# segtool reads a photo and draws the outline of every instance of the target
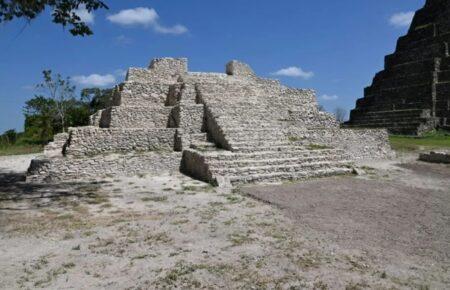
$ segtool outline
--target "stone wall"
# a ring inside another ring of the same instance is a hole
[[[389,137],[386,129],[343,129],[339,128],[306,130],[292,125],[286,132],[289,137],[301,140],[307,140],[307,143],[327,146],[342,149],[354,160],[366,159],[389,158],[395,157],[389,143]]]
[[[67,133],[61,133],[54,135],[53,140],[53,141],[48,144],[44,147],[44,155],[48,157],[52,157],[61,156],[63,155],[63,150],[69,138],[69,134]]]
[[[197,105],[179,105],[174,107],[172,113],[173,118],[173,122],[172,127],[182,129],[186,133],[201,132],[203,127],[204,119],[204,106],[201,104]]]
[[[86,158],[50,158],[52,159],[42,158],[33,160],[28,171],[27,181],[50,181],[71,180],[83,178],[88,179],[118,176],[133,176],[139,174],[160,174],[163,172],[178,172],[181,160],[181,153],[177,152],[173,152],[169,153],[165,152],[148,152],[140,154],[118,154],[102,155]]]
[[[169,128],[149,129],[132,129],[112,128],[104,129],[92,127],[81,127],[79,128],[71,128],[69,131],[70,136],[68,145],[66,149],[65,154],[69,156],[90,156],[108,153],[117,152],[148,151],[160,151],[162,150],[173,151],[174,147],[176,129]]]
[[[163,105],[166,101],[167,96],[171,85],[170,83],[155,83],[147,82],[143,83],[137,82],[124,82],[122,90],[120,93],[120,99],[118,102],[120,106],[146,106]]]
[[[168,126],[170,114],[173,108],[174,107],[153,106],[155,107],[132,107],[130,106],[124,107],[118,106],[120,107],[111,107],[105,110],[109,116],[105,122],[102,122],[102,127],[105,128],[165,128]]]
[[[293,110],[288,111],[288,116],[286,120],[285,120],[288,125],[295,126],[305,128],[339,128],[339,123],[333,115],[329,113],[317,111]]]
[[[148,82],[157,82],[174,83],[180,75],[187,73],[187,59],[182,58],[178,59],[172,58],[153,59],[150,64],[148,69],[136,68],[130,68],[127,73],[126,81],[143,83]]]
[[[100,123],[103,110],[98,110],[98,111],[94,113],[94,114],[90,116],[89,123],[90,126],[100,127]]]

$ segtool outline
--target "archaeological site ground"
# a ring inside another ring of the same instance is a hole
[[[70,127],[67,132],[57,134],[41,153],[0,156],[0,289],[374,289],[450,289],[450,53],[450,0],[427,0],[425,6],[415,14],[409,33],[399,39],[395,53],[386,57],[384,70],[379,72],[351,112],[349,121],[342,124],[331,114],[320,109],[315,90],[288,87],[278,80],[260,77],[244,62],[232,60],[225,64],[223,72],[190,72],[188,59],[166,57],[151,59],[148,66],[128,68],[124,81],[113,89],[112,104],[90,116],[89,126]]]

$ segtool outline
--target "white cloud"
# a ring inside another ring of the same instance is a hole
[[[412,21],[415,14],[415,13],[411,11],[409,12],[403,12],[397,13],[391,16],[389,22],[392,25],[399,28],[402,27],[408,27],[410,26]]]
[[[273,75],[280,76],[295,77],[302,78],[306,80],[307,80],[313,77],[315,73],[311,72],[307,72],[302,69],[303,68],[293,66],[287,68],[281,69],[273,73]]]
[[[92,24],[93,22],[94,24],[94,19],[95,17],[93,13],[88,12],[88,11],[85,6],[86,5],[80,5],[79,8],[73,11],[80,19],[83,22]]]
[[[151,9],[143,7],[138,7],[138,8],[122,10],[119,13],[108,16],[107,19],[112,22],[121,25],[127,25],[125,26],[134,25],[139,25],[148,26],[156,23],[156,22],[159,17],[155,10],[151,8]]]
[[[84,86],[105,87],[113,84],[116,83],[116,78],[114,75],[110,74],[102,75],[96,74],[92,74],[88,76],[81,75],[79,76],[75,76],[71,78],[74,81],[83,86]]]
[[[122,10],[115,14],[108,16],[107,19],[111,22],[119,25],[126,26],[135,26],[135,25],[147,27],[152,27],[155,32],[163,34],[170,34],[179,35],[188,32],[188,29],[184,26],[179,24],[169,27],[164,26],[159,23],[159,16],[153,8],[139,7],[138,8]]]
[[[166,34],[176,34],[174,35],[182,34],[188,32],[188,30],[185,26],[181,25],[176,25],[172,27],[165,27],[158,24],[154,26],[155,31],[159,33]]]
[[[338,99],[339,97],[336,95],[329,95],[325,94],[321,96],[321,99],[328,101],[334,101]]]

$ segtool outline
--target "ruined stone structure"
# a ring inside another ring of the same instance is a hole
[[[226,73],[197,73],[188,71],[186,59],[163,58],[153,60],[148,69],[130,68],[124,83],[116,87],[113,106],[98,112],[91,117],[91,127],[70,128],[68,134],[57,135],[54,142],[47,146],[46,155],[33,161],[29,170],[28,180],[54,180],[161,172],[165,170],[179,170],[196,178],[215,184],[287,180],[347,173],[352,172],[352,161],[359,158],[383,158],[391,155],[386,130],[378,129],[353,130],[340,128],[331,115],[318,110],[314,91],[284,87],[277,81],[257,77],[248,65],[235,61],[226,64]]]
[[[450,32],[450,0],[427,0],[425,6],[416,13],[407,35],[399,38],[395,53],[385,57],[385,69],[376,75],[371,86],[365,89],[365,97],[357,100],[355,109],[351,111],[349,126],[366,127],[387,127],[391,133],[398,134],[419,135],[424,132],[439,127],[450,129],[450,58],[449,54]]]

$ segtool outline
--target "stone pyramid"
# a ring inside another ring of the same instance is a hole
[[[29,171],[28,180],[62,180],[136,174],[159,174],[164,171],[180,171],[196,178],[216,185],[288,180],[351,173],[354,159],[384,157],[391,155],[387,139],[387,133],[385,129],[361,130],[341,129],[332,115],[318,110],[314,91],[284,87],[276,80],[259,78],[248,65],[233,60],[226,65],[226,73],[200,73],[187,71],[187,59],[162,58],[153,60],[148,68],[130,68],[124,83],[116,87],[112,106],[98,112],[91,117],[91,126],[68,129],[69,133],[56,136],[54,142],[48,145],[44,156],[32,161]]]
[[[450,0],[427,0],[425,6],[416,12],[408,33],[404,36],[399,38],[395,53],[385,56],[385,69],[376,75],[371,86],[366,88],[364,93],[365,97],[357,100],[355,109],[351,111],[350,119],[347,125],[361,127],[387,127],[391,133],[398,134],[419,135],[427,131],[440,127],[450,129],[450,58],[449,53],[450,31]]]

